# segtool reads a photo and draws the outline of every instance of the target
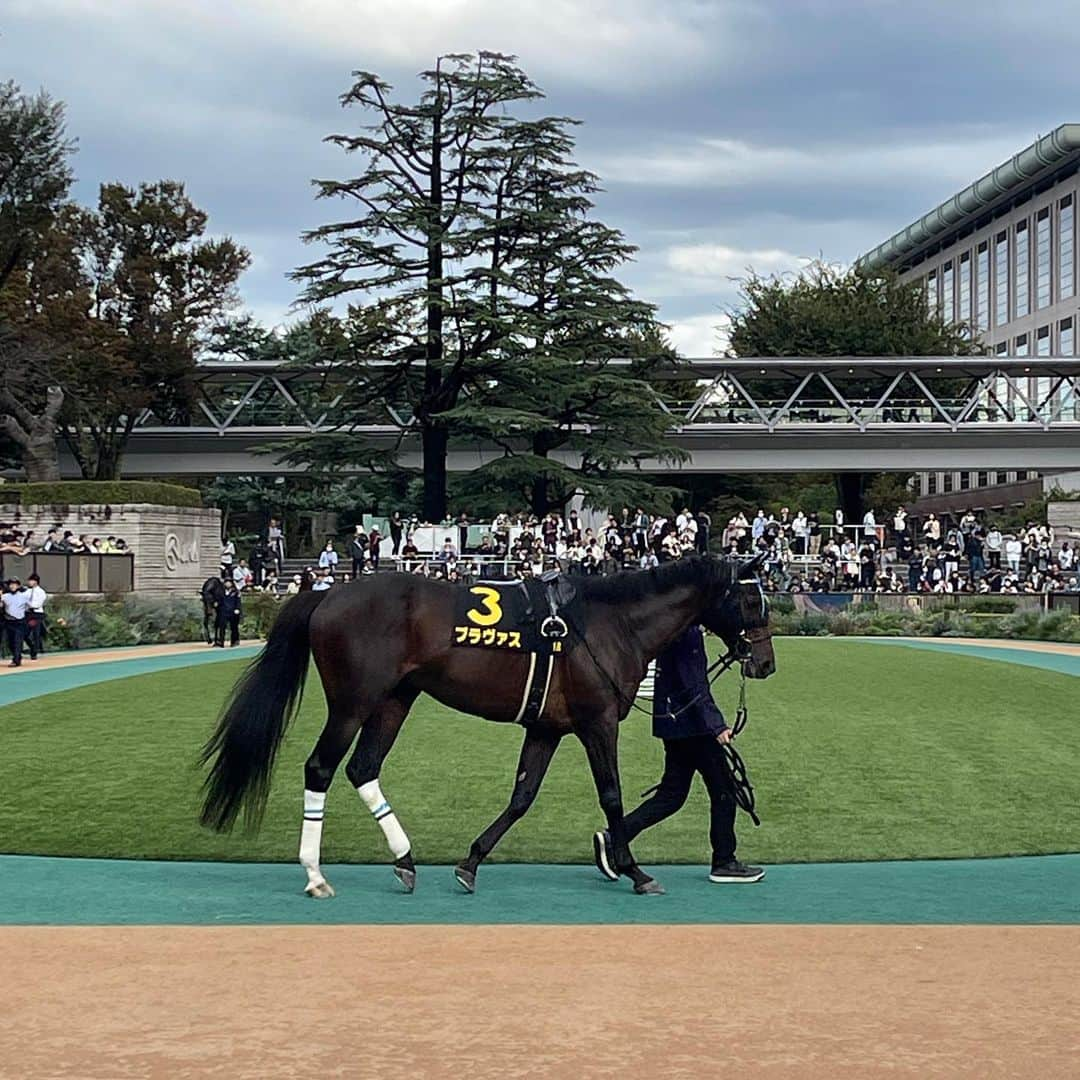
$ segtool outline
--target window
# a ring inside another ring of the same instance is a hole
[[[1080,399],[1077,398],[1073,381],[1067,378],[1062,381],[1060,392],[1061,419],[1072,421],[1080,418]],[[1059,338],[1060,344],[1059,355],[1067,357],[1073,356],[1075,344],[1073,318],[1069,317],[1061,321]]]
[[[951,323],[955,320],[954,301],[954,275],[953,264],[951,260],[945,263],[942,268],[941,313],[946,322]]]
[[[1036,335],[1036,356],[1046,357],[1051,355],[1051,327],[1048,325],[1038,329]]]
[[[995,347],[995,356],[1007,356],[1008,352],[1009,346],[1007,341],[1001,341]]]
[[[1071,357],[1075,355],[1075,345],[1073,319],[1070,317],[1062,320],[1060,324],[1059,349],[1059,355],[1065,357]]]
[[[976,257],[976,310],[975,325],[977,333],[982,333],[989,329],[990,321],[990,272],[989,249],[988,243],[984,241],[978,247]]]
[[[1014,317],[1019,318],[1026,316],[1030,311],[1029,292],[1029,270],[1030,242],[1028,226],[1026,220],[1017,224],[1015,232],[1014,267]]]
[[[1036,215],[1035,241],[1036,245],[1035,260],[1035,303],[1037,310],[1049,306],[1052,301],[1051,272],[1051,220],[1049,208],[1045,208]]]
[[[971,267],[970,252],[961,255],[959,262],[958,287],[958,321],[962,323],[967,327],[973,323],[971,308]]]
[[[995,473],[996,478],[995,482],[1000,485],[1008,483],[1008,473],[1001,471]]]
[[[1059,205],[1058,253],[1059,277],[1059,294],[1062,299],[1071,298],[1075,293],[1074,248],[1074,198],[1070,195],[1062,199]]]
[[[977,473],[977,485],[979,488],[988,486],[989,482],[989,473],[985,471],[981,471]]]
[[[942,488],[944,493],[950,493],[953,491],[954,481],[954,475],[950,472],[943,473],[943,486]]]
[[[1009,316],[1008,306],[1009,286],[1008,238],[1006,232],[1002,231],[996,235],[994,248],[995,270],[995,325],[1001,326],[1008,322]]]
[[[929,312],[936,313],[938,305],[937,276],[936,271],[932,271],[927,275],[926,282],[926,292],[927,308]]]
[[[1047,377],[1037,377],[1033,382],[1032,392],[1029,396],[1039,413],[1046,415],[1051,393],[1051,379]],[[1036,356],[1047,357],[1051,355],[1051,326],[1045,326],[1038,329],[1036,333]]]
[[[938,478],[936,473],[929,473],[927,479],[927,493],[930,495],[936,495],[938,488]]]
[[[969,490],[971,487],[971,472],[964,471],[959,474],[959,484],[960,490]]]
[[[1025,357],[1029,355],[1029,343],[1027,334],[1022,334],[1016,337],[1014,345],[1014,355],[1020,357]]]

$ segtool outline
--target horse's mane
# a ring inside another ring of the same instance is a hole
[[[570,578],[582,600],[606,603],[615,603],[638,600],[665,593],[673,588],[684,585],[708,586],[726,578],[730,572],[723,561],[705,556],[690,555],[648,570],[629,570],[606,576],[574,576]]]

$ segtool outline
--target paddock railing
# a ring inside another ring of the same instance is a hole
[[[17,577],[24,585],[31,573],[37,573],[46,592],[80,594],[126,593],[134,590],[134,554],[92,554],[49,552],[32,552],[24,555],[8,554],[0,555],[0,576],[4,580]]]

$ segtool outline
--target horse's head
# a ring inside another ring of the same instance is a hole
[[[751,560],[729,559],[723,561],[723,570],[717,582],[713,602],[703,615],[701,621],[706,628],[721,637],[728,649],[738,657],[747,678],[764,679],[775,672],[776,666],[771,634],[769,628],[769,606],[758,575],[764,559],[763,553]]]

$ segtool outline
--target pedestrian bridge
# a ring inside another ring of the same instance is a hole
[[[938,357],[778,358],[702,359],[673,361],[658,383],[657,396],[671,418],[670,441],[687,452],[688,460],[677,467],[644,460],[645,470],[669,473],[985,469],[1075,470],[1080,464],[1080,358],[995,356],[974,358]],[[244,473],[278,471],[268,445],[326,430],[341,430],[332,421],[342,385],[342,375],[330,367],[303,370],[278,363],[216,361],[199,365],[196,404],[188,416],[161,418],[148,411],[137,419],[124,463],[125,475]],[[400,446],[399,461],[408,468],[421,465],[419,433],[404,405],[353,416],[348,429],[375,447]],[[448,465],[453,472],[471,469],[503,455],[500,447],[456,444],[452,438]],[[552,455],[574,465],[574,453]]]

